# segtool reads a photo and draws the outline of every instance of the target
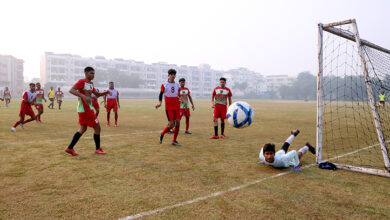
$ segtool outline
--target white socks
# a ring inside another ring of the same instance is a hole
[[[295,136],[293,135],[292,135],[289,137],[288,138],[285,142],[289,143],[291,146],[293,139],[294,141]]]
[[[301,152],[303,156],[309,149],[309,147],[307,146],[305,146],[303,147],[297,151],[300,152]]]

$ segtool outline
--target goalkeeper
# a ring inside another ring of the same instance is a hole
[[[291,135],[285,142],[282,147],[279,151],[275,153],[275,145],[271,143],[266,143],[260,152],[259,157],[262,162],[268,165],[272,166],[276,168],[285,168],[293,166],[295,171],[301,171],[300,166],[301,168],[300,160],[305,153],[309,150],[313,154],[315,154],[315,148],[307,141],[306,145],[297,151],[293,150],[287,153],[289,147],[294,139],[300,132],[299,130],[292,130]]]

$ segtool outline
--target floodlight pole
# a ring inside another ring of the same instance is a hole
[[[317,113],[316,144],[316,160],[317,164],[321,163],[322,161],[322,127],[323,105],[323,53],[323,24],[318,24],[318,45],[317,43],[318,49],[318,64],[317,85]]]
[[[352,24],[355,40],[357,45],[358,53],[360,57],[362,66],[361,64],[365,79],[365,83],[368,95],[369,98],[373,116],[376,129],[384,160],[385,164],[385,168],[389,171],[390,171],[390,163],[388,153],[383,135],[383,131],[382,130],[378,112],[375,103],[375,101],[372,88],[371,86],[371,82],[366,64],[366,62],[363,55],[362,50],[361,42],[358,31],[356,21],[354,18]]]

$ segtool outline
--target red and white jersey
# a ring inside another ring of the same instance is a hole
[[[214,89],[212,94],[215,98],[215,102],[216,104],[227,105],[227,99],[228,97],[232,97],[232,93],[230,89],[226,87],[223,88],[219,86]]]
[[[118,89],[117,91],[114,87],[114,89],[107,89],[107,91],[111,92],[105,96],[107,97],[105,98],[110,99],[114,99],[116,100],[119,95]]]
[[[92,82],[89,82],[85,79],[81,79],[73,86],[77,88],[78,92],[79,92],[84,95],[85,95],[90,98],[92,93],[96,91],[94,87]],[[89,112],[87,111],[93,110],[92,101],[91,103],[87,103],[82,99],[79,98],[78,112]]]
[[[56,90],[55,95],[58,96],[62,97],[63,96],[63,92],[61,91],[57,91]]]
[[[4,95],[3,93],[4,97],[5,98],[10,98],[10,90],[6,91],[8,90],[4,90]]]
[[[189,89],[185,87],[183,88],[180,87],[179,89],[179,93],[183,101],[184,102],[180,104],[180,107],[182,108],[186,108],[190,107],[188,105],[188,97],[190,94],[190,93]]]
[[[31,102],[29,103],[31,104],[36,98],[37,94],[34,92],[29,91],[25,91],[23,94],[23,99],[22,103],[27,104],[29,104],[24,102],[25,101]]]
[[[163,92],[164,93],[165,105],[166,110],[176,109],[180,109],[179,94],[179,84],[175,82],[173,83],[168,82],[164,82],[161,87],[161,92]]]

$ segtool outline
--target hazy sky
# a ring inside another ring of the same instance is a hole
[[[363,1],[335,0],[320,1],[316,0],[273,0],[261,1],[195,0],[191,1],[179,0],[98,1],[76,0],[33,0],[1,0],[0,5],[0,54],[9,54],[25,60],[25,78],[39,77],[40,67],[40,56],[47,51],[58,53],[70,53],[88,57],[102,55],[108,58],[117,58],[132,59],[149,63],[162,61],[183,65],[197,65],[208,62],[214,69],[226,70],[231,68],[246,67],[266,75],[275,74],[285,74],[294,75],[301,71],[308,70],[315,74],[316,66],[317,22],[325,23],[348,19],[356,17],[361,37],[390,49],[390,1],[368,0]]]

